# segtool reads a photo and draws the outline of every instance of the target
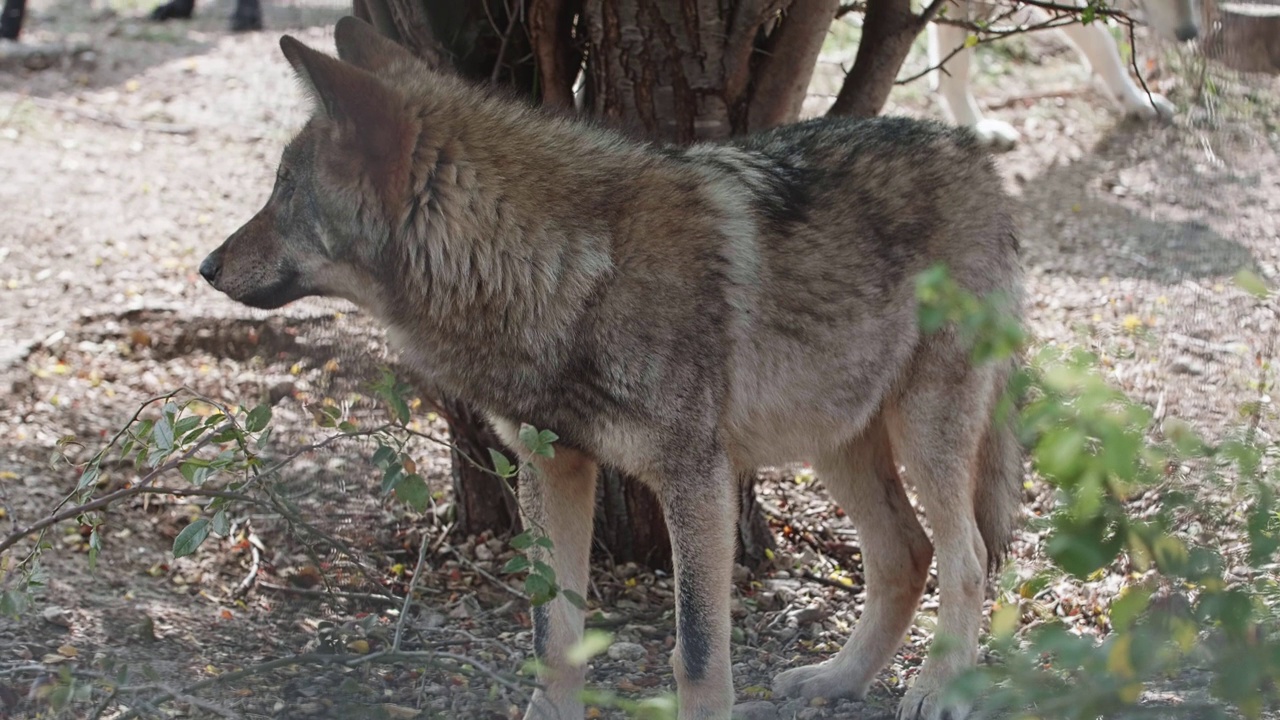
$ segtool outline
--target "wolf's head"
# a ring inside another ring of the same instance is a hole
[[[402,211],[411,200],[410,175],[413,149],[419,135],[419,123],[408,109],[403,95],[376,74],[393,65],[418,62],[409,52],[354,17],[344,17],[335,26],[335,41],[341,60],[314,51],[288,35],[280,39],[281,49],[317,105],[313,116],[284,150],[272,193],[264,207],[201,263],[200,272],[213,286],[235,300],[254,307],[272,309],[308,295],[344,297],[362,305],[377,301],[377,258]]]

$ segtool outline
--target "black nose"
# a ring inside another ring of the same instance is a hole
[[[1193,24],[1188,24],[1180,27],[1174,32],[1179,41],[1189,41],[1195,39],[1198,35],[1198,28]]]
[[[221,269],[221,261],[216,252],[206,257],[199,267],[199,272],[211,285],[215,284],[219,276]]]

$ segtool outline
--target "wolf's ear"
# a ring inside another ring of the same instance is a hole
[[[375,159],[387,158],[401,151],[408,123],[403,99],[371,73],[309,48],[293,37],[286,35],[280,39],[281,49],[299,77],[329,117],[354,132],[354,136],[368,155]]]
[[[348,15],[339,19],[335,26],[334,37],[339,59],[374,73],[399,60],[413,60],[417,59],[408,49],[391,39],[381,34],[370,24],[353,16]]]

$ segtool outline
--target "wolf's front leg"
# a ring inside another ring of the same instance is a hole
[[[593,459],[574,449],[556,446],[553,459],[528,453],[517,438],[515,424],[495,421],[494,425],[508,446],[521,449],[521,460],[529,464],[521,476],[518,491],[522,517],[527,530],[550,539],[552,546],[549,550],[536,545],[528,550],[533,559],[540,560],[553,567],[560,588],[585,597],[587,593],[589,556],[592,534],[597,466]],[[539,682],[546,688],[537,690],[525,715],[525,720],[583,720],[584,706],[581,696],[585,679],[586,666],[572,664],[568,658],[569,650],[582,641],[584,626],[584,613],[565,598],[562,591],[551,602],[532,608],[534,651],[540,663]]]
[[[701,458],[682,458],[674,461],[659,489],[661,500],[673,547],[676,588],[677,641],[672,660],[677,686],[680,720],[728,720],[734,699],[729,652],[731,575],[734,552],[735,494],[734,481],[727,458],[717,454]]]

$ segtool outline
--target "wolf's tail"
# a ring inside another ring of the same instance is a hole
[[[1023,451],[1014,429],[1018,405],[1017,398],[1010,393],[1006,401],[1006,392],[1013,393],[1009,381],[1016,366],[1015,361],[1009,360],[1002,371],[996,387],[997,400],[992,422],[986,432],[979,452],[975,499],[975,514],[979,530],[987,550],[988,571],[993,574],[1000,566],[1007,553],[1020,516],[1023,492]]]

